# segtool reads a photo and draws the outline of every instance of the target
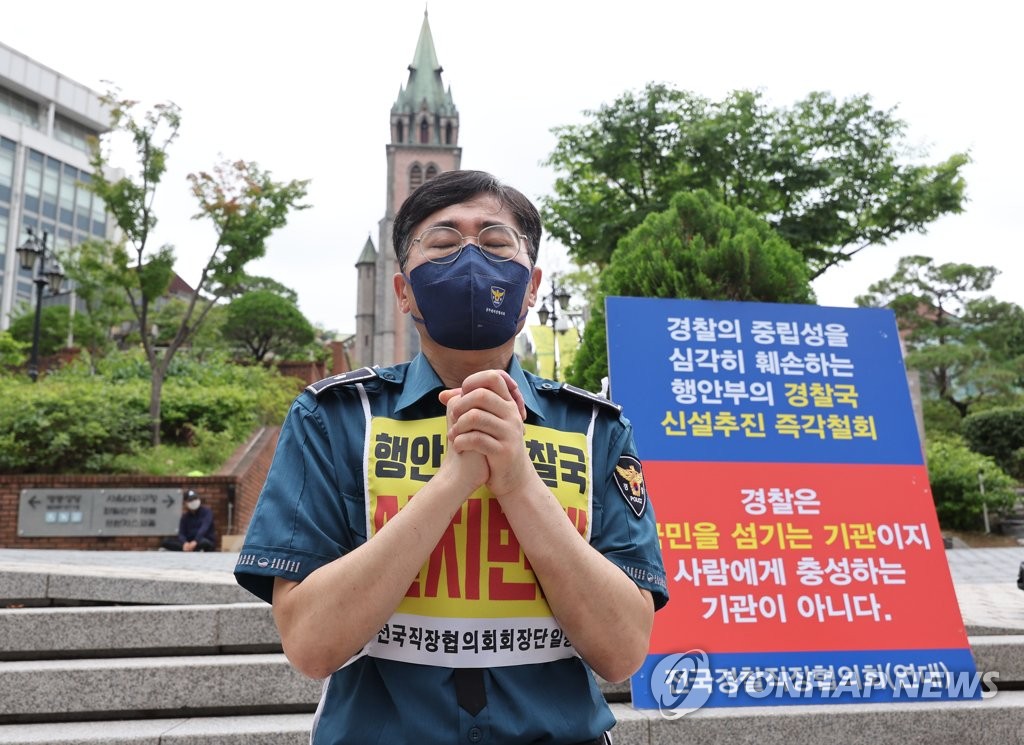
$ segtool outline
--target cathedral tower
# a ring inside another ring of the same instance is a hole
[[[400,89],[390,115],[390,143],[386,146],[387,184],[385,214],[379,224],[378,252],[368,240],[356,265],[358,274],[355,365],[389,365],[411,359],[419,350],[419,337],[410,318],[398,312],[391,279],[398,270],[391,234],[395,214],[408,195],[421,184],[442,172],[459,169],[462,149],[458,147],[459,117],[449,89],[444,88],[426,11],[406,85]]]

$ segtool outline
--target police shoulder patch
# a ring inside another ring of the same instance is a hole
[[[559,389],[571,395],[585,400],[591,403],[610,408],[618,414],[622,414],[622,406],[603,396],[569,384],[563,383]]]
[[[372,368],[368,367],[364,367],[356,370],[332,376],[313,383],[305,388],[316,396],[331,388],[341,385],[348,385],[363,382],[377,378],[379,374]]]
[[[645,510],[648,499],[641,463],[637,458],[627,455],[621,455],[616,465],[613,474],[615,482],[630,508],[637,517],[641,517]]]

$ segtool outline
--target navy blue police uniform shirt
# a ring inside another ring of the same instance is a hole
[[[446,387],[421,354],[411,362],[388,368],[358,371],[315,383],[296,399],[283,426],[274,459],[247,533],[234,574],[239,584],[269,603],[275,577],[298,581],[365,542],[370,529],[366,497],[367,457],[374,445],[364,439],[373,419],[406,424],[446,415],[436,395]],[[453,667],[402,661],[364,654],[329,676],[314,720],[312,745],[378,742],[399,743],[451,741],[470,743],[576,743],[593,739],[614,725],[614,719],[589,669],[577,655],[528,664],[485,666],[484,677],[486,705],[473,717],[457,704]],[[632,488],[622,476],[636,461],[631,427],[615,405],[586,393],[524,372],[514,356],[508,371],[522,392],[527,410],[527,425],[585,434],[589,443],[590,513],[587,517],[590,544],[653,596],[656,609],[668,600],[654,513],[641,484]],[[530,455],[542,475],[557,476],[550,468],[542,469],[545,447]],[[579,473],[565,471],[564,478],[579,478]]]

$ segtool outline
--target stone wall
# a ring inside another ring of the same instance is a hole
[[[174,476],[108,475],[62,475],[34,474],[0,475],[0,548],[70,549],[85,550],[153,550],[159,547],[163,536],[96,536],[20,537],[17,532],[20,495],[22,489],[82,488],[95,489],[105,488],[150,487],[193,489],[200,493],[206,505],[212,508],[218,536],[244,532],[247,526],[270,465],[279,434],[279,427],[261,429],[233,455],[217,475],[197,477]]]

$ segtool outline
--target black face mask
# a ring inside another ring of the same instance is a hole
[[[422,263],[406,276],[414,294],[423,319],[413,316],[414,321],[425,324],[427,332],[434,341],[447,348],[461,350],[484,350],[500,346],[515,337],[519,322],[527,316],[519,313],[529,286],[531,270],[515,260],[496,262],[487,259],[476,245],[467,244],[455,261],[449,264]]]

